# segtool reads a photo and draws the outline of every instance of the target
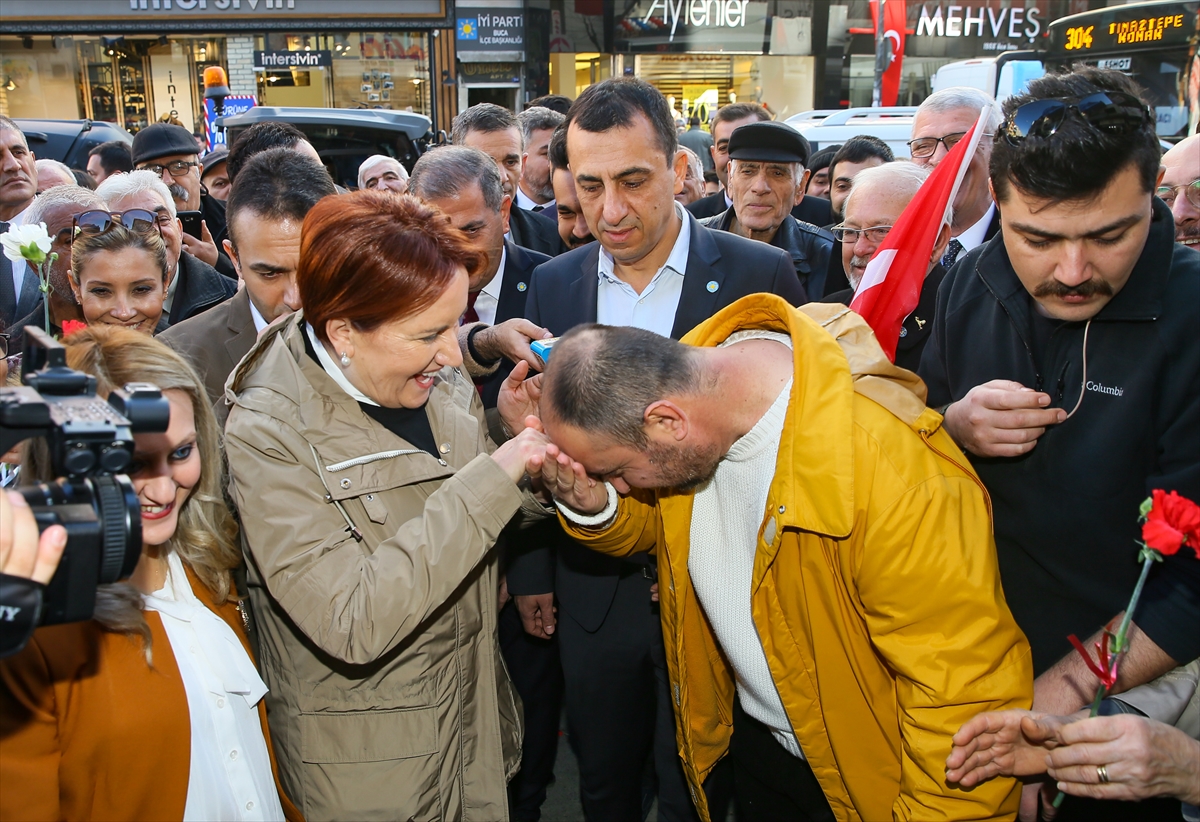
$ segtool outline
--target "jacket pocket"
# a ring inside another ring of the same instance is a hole
[[[442,818],[436,708],[429,707],[389,711],[362,711],[303,714],[299,717],[306,786],[304,814],[308,819],[409,820],[413,822],[431,822]]]
[[[393,760],[430,755],[438,751],[436,707],[386,711],[363,711],[304,714],[300,716],[302,756],[304,762],[316,764],[347,764]]]

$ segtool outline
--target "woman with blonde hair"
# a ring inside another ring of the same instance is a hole
[[[167,431],[135,435],[135,455],[128,472],[141,504],[143,553],[129,580],[99,588],[91,621],[39,628],[24,651],[0,663],[0,819],[275,820],[300,816],[278,789],[263,700],[266,689],[251,660],[230,572],[239,561],[235,524],[223,500],[219,432],[202,384],[189,365],[168,347],[136,331],[91,327],[69,336],[67,364],[96,377],[100,397],[129,382],[149,382],[160,388],[171,409]]]
[[[113,325],[135,329],[146,334],[154,334],[166,327],[163,316],[168,280],[167,249],[156,214],[142,209],[131,209],[124,212],[86,211],[76,217],[74,224],[75,232],[72,244],[71,287],[88,325]]]

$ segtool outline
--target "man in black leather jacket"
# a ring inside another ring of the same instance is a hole
[[[729,193],[734,205],[722,213],[701,222],[709,228],[727,231],[772,245],[787,252],[792,259],[799,279],[809,295],[824,294],[824,281],[835,241],[830,233],[809,223],[796,220],[789,212],[802,195],[808,176],[805,166],[809,156],[809,145],[803,136],[786,124],[764,121],[743,126],[735,130],[729,141]]]

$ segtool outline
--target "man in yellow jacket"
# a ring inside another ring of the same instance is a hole
[[[933,411],[924,406],[924,387],[915,376],[889,363],[862,319],[840,306],[811,305],[797,310],[771,295],[752,295],[718,313],[678,343],[634,328],[580,326],[558,341],[544,376],[540,419],[554,443],[528,466],[554,492],[569,533],[594,549],[614,556],[657,550],[662,618],[677,719],[677,743],[696,805],[708,820],[702,784],[719,759],[731,754],[740,818],[756,820],[973,820],[1014,818],[1019,792],[1016,780],[996,780],[967,791],[946,781],[943,766],[958,727],[977,712],[1032,704],[1030,648],[1006,606],[998,575],[987,494]]]

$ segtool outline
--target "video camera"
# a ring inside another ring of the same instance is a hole
[[[0,387],[0,455],[27,438],[45,437],[55,481],[19,488],[32,509],[41,532],[54,523],[65,526],[69,538],[60,564],[42,597],[39,620],[35,602],[25,602],[24,620],[14,619],[11,588],[6,585],[0,601],[6,606],[0,624],[4,636],[0,646],[8,646],[14,622],[21,621],[31,633],[33,623],[47,625],[91,619],[97,586],[130,577],[142,552],[142,527],[139,499],[128,477],[122,474],[133,461],[135,433],[167,431],[170,406],[157,387],[146,383],[132,383],[112,392],[106,403],[96,397],[96,377],[66,367],[66,349],[39,328],[27,327],[21,387]]]

